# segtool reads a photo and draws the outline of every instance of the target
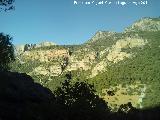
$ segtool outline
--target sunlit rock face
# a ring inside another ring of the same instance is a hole
[[[100,31],[96,32],[96,34],[87,42],[94,42],[100,39],[104,39],[105,38],[113,35],[117,33],[116,32],[104,31]]]
[[[119,61],[120,61],[126,58],[130,58],[131,57],[133,53],[123,52],[122,49],[131,49],[135,47],[143,47],[146,43],[147,45],[147,41],[142,39],[136,38],[123,38],[125,39],[118,40],[115,45],[113,45],[109,51],[109,55],[108,53],[107,58],[108,60],[113,62],[116,63]]]
[[[115,64],[121,61],[125,61],[126,58],[131,59],[136,55],[135,51],[131,51],[133,50],[131,49],[142,48],[148,44],[148,40],[141,37],[139,37],[138,33],[134,33],[134,32],[143,31],[156,31],[160,30],[160,18],[142,18],[134,23],[134,24],[127,28],[126,28],[124,32],[120,33],[105,31],[99,31],[89,40],[85,43],[81,45],[77,46],[71,45],[73,46],[64,46],[56,45],[55,43],[46,41],[38,44],[29,44],[17,46],[16,47],[17,59],[22,62],[20,63],[25,63],[29,64],[30,61],[36,61],[40,62],[40,65],[35,67],[33,71],[29,71],[38,74],[38,71],[40,71],[39,74],[48,75],[58,76],[62,74],[63,72],[80,70],[89,71],[87,78],[90,76],[90,77],[94,77],[100,73],[102,73],[106,71],[106,67],[113,63]]]
[[[124,32],[135,31],[159,31],[160,29],[160,18],[144,18],[140,19],[140,20],[136,22],[132,25],[124,30],[126,31]]]
[[[43,42],[36,45],[36,47],[44,47],[56,45],[54,42],[50,42],[46,41],[47,42]]]

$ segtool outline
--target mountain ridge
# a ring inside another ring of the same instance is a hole
[[[17,59],[15,63],[11,66],[13,71],[24,72],[33,77],[35,81],[49,88],[53,91],[59,85],[63,78],[66,73],[71,72],[73,76],[73,82],[82,79],[94,84],[98,93],[96,94],[100,94],[106,89],[110,89],[107,87],[113,87],[113,89],[119,89],[119,91],[122,91],[129,96],[132,96],[133,100],[126,99],[127,102],[130,101],[134,103],[135,107],[141,106],[145,106],[153,104],[148,101],[154,96],[146,92],[147,91],[150,89],[150,86],[146,86],[146,90],[145,92],[140,90],[134,93],[134,90],[138,89],[142,89],[151,79],[144,80],[144,77],[150,75],[147,70],[140,67],[147,63],[151,70],[155,69],[151,66],[154,66],[153,60],[156,59],[157,61],[157,65],[159,65],[158,58],[157,58],[159,50],[157,46],[159,43],[160,22],[160,18],[143,18],[134,23],[129,27],[121,33],[112,32],[106,31],[99,31],[89,40],[83,44],[79,45],[54,45],[29,49],[28,49],[21,53],[18,57],[20,60]],[[117,99],[121,100],[122,98],[118,97],[115,98],[116,95],[123,96],[123,94],[119,94],[119,92],[116,92],[113,98],[107,96],[107,92],[103,97],[110,99]],[[143,98],[145,102],[140,103],[137,101]],[[135,71],[130,70],[129,66],[134,67],[131,69],[135,69]],[[157,83],[156,78],[151,85]],[[145,59],[149,59],[151,63],[146,62]],[[114,107],[113,101],[109,104]],[[131,87],[128,87],[122,84],[126,84]],[[123,87],[118,87],[121,83]],[[145,94],[145,95],[141,98],[141,94]],[[145,101],[145,96],[147,96],[147,100]],[[159,104],[157,101],[155,103]],[[147,75],[144,73],[148,73]],[[141,104],[145,103],[145,105]],[[152,52],[153,54],[149,53]]]

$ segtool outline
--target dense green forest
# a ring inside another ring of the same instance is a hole
[[[139,36],[140,36],[145,39],[148,39],[149,44],[139,49],[135,49],[135,51],[139,54],[135,54],[137,55],[131,59],[128,59],[124,61],[118,62],[120,63],[110,65],[107,69],[107,72],[97,75],[95,78],[87,80],[89,81],[89,82],[94,84],[96,89],[100,92],[101,90],[107,86],[113,85],[122,84],[126,85],[133,84],[137,81],[139,81],[142,83],[147,85],[148,87],[146,93],[146,95],[143,102],[144,106],[148,107],[153,106],[151,107],[158,106],[160,103],[160,98],[159,94],[160,86],[159,87],[160,83],[159,77],[160,75],[160,67],[159,69],[160,63],[160,55],[159,57],[160,49],[160,32],[150,32],[144,31],[146,32],[138,32]]]

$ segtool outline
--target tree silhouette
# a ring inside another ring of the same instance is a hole
[[[76,82],[75,84],[71,84],[70,80],[65,80],[63,84],[62,82],[62,87],[59,87],[55,92],[57,102],[64,106],[65,106],[66,112],[64,113],[68,113],[64,117],[69,119],[82,120],[89,120],[94,119],[101,120],[106,119],[109,115],[109,110],[107,106],[107,105],[103,99],[99,98],[99,96],[95,94],[95,91],[93,86],[84,82]]]
[[[9,69],[9,63],[15,59],[14,55],[14,51],[13,44],[11,42],[12,38],[8,35],[4,35],[3,33],[0,33],[0,68],[1,70],[8,69]]]
[[[15,0],[0,0],[0,12],[3,11],[13,10],[14,8],[13,4]]]
[[[29,44],[25,44],[24,48],[24,52],[29,50],[30,45]]]

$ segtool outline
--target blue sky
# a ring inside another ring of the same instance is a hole
[[[130,25],[135,21],[143,17],[159,17],[160,15],[159,10],[160,12],[160,0],[147,0],[149,4],[143,5],[137,5],[129,4],[122,6],[123,5],[109,4],[111,5],[105,4],[96,6],[95,4],[89,5],[80,4],[74,5],[74,0],[15,0],[15,5],[16,9],[14,11],[4,12],[0,12],[0,32],[11,35],[13,38],[13,43],[16,44],[35,43],[39,43],[43,41],[51,41],[57,44],[79,44],[83,43],[89,39],[99,30],[122,32],[124,28]],[[142,1],[140,0],[119,0],[120,1],[132,2],[137,1]],[[107,1],[105,0],[75,0],[78,1]],[[114,3],[118,0],[108,0]]]

